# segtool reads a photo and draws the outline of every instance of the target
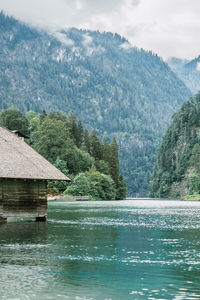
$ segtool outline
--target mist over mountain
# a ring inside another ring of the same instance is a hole
[[[200,54],[198,57],[190,61],[188,60],[184,60],[176,58],[171,58],[167,60],[167,62],[170,67],[175,73],[186,85],[191,91],[195,94],[200,91]]]
[[[123,37],[109,32],[101,33],[97,31],[81,30],[73,28],[52,35],[37,30],[1,13],[0,22],[0,109],[7,108],[12,105],[17,107],[25,112],[32,110],[39,112],[46,110],[47,112],[60,110],[68,114],[72,109],[89,130],[95,129],[102,138],[109,139],[115,136],[119,144],[120,164],[122,174],[127,177],[127,183],[130,195],[147,195],[149,182],[156,159],[156,152],[163,133],[170,121],[171,116],[178,110],[182,103],[191,96],[191,92],[162,59],[151,52],[135,48]]]

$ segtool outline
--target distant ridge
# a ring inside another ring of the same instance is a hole
[[[168,64],[171,68],[177,75],[188,87],[191,91],[195,94],[200,91],[200,54],[199,56],[192,60],[191,61],[187,60],[183,60],[175,58],[172,58],[167,61]]]

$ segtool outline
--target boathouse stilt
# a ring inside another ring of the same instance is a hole
[[[42,216],[44,217],[36,217],[35,220],[37,222],[45,222],[46,220],[46,216]]]
[[[4,223],[7,222],[7,218],[0,217],[0,223]]]

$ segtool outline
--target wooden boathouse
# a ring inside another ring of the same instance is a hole
[[[0,221],[6,221],[8,217],[34,217],[38,221],[45,221],[47,216],[47,180],[59,180],[70,181],[70,179],[34,150],[30,146],[14,133],[0,126]]]

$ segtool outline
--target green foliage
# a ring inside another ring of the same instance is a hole
[[[57,194],[65,191],[69,183],[65,181],[48,181],[48,190],[50,194]],[[69,172],[67,168],[67,164],[66,161],[62,160],[58,157],[57,156],[56,162],[55,160],[54,166],[59,169],[62,173],[68,176],[69,176]],[[72,179],[71,177],[70,175],[70,179]]]
[[[119,177],[119,168],[118,151],[118,146],[115,138],[113,138],[111,142],[110,149],[111,149],[109,165],[110,167],[110,173],[112,178],[116,185],[116,186],[118,185]]]
[[[84,131],[83,126],[81,121],[79,119],[77,127],[78,134],[78,137],[76,141],[76,144],[79,149],[82,145],[83,143],[84,135],[83,137]]]
[[[82,196],[90,196],[90,185],[89,181],[87,177],[84,173],[79,173],[74,179],[72,184],[68,187],[64,193],[65,195]]]
[[[182,199],[182,200],[191,201],[200,201],[200,194],[198,193],[193,193],[195,194],[187,195],[183,196]]]
[[[63,113],[59,111],[55,111],[57,112],[50,112],[48,116],[50,119],[63,121],[67,126],[69,129],[70,127],[70,122],[67,118],[66,114]],[[45,117],[47,116],[45,112]]]
[[[86,173],[90,184],[91,190],[91,194],[90,194],[93,199],[100,200],[115,200],[116,196],[116,188],[114,182],[111,177],[111,176],[103,174],[99,172],[94,170],[90,170],[90,171]]]
[[[88,153],[77,148],[78,147],[73,144],[73,141],[68,139],[67,141],[67,145],[65,151],[65,160],[67,161],[67,165],[72,174],[76,174],[87,171],[94,163],[94,158]]]
[[[51,162],[54,163],[56,160],[58,156],[62,159],[66,158],[65,157],[65,151],[68,146],[68,142],[69,134],[63,122],[59,120],[54,120],[47,117],[43,121],[40,127],[37,131],[34,132],[33,136],[36,141],[34,145],[34,148],[42,155]]]
[[[69,116],[70,126],[70,135],[71,139],[73,139],[74,142],[77,146],[79,143],[79,135],[78,128],[76,122],[76,118],[73,111],[72,110]]]
[[[66,195],[75,195],[73,196],[85,195],[90,196],[91,199],[96,200],[114,200],[116,196],[116,190],[115,185],[113,181],[109,175],[106,175],[99,172],[93,169],[92,168],[89,172],[83,173],[79,173],[74,179],[73,183],[68,187],[64,193]]]
[[[192,153],[190,160],[190,166],[194,168],[193,169],[197,172],[195,173],[200,174],[200,146],[199,144],[195,144],[193,148]]]
[[[96,131],[94,130],[92,131],[91,140],[90,138],[91,142],[91,148],[90,152],[91,150],[91,154],[95,159],[96,160],[101,160],[102,158],[102,146],[100,140],[100,139],[97,135]]]
[[[40,124],[40,118],[35,112],[31,110],[26,113],[26,117],[28,121],[28,128],[30,135],[30,144],[34,145],[33,144],[37,141],[35,140],[34,139],[34,135],[33,133],[38,130],[39,130]]]
[[[83,146],[86,151],[90,154],[91,154],[91,145],[90,136],[88,130],[86,129],[83,134]]]
[[[110,171],[109,164],[103,160],[98,160],[95,162],[95,166],[97,170],[101,173],[109,175],[110,173]]]
[[[0,125],[9,129],[10,130],[17,130],[25,134],[28,134],[28,122],[26,118],[20,110],[16,108],[12,107],[11,108],[5,109],[0,112]]]
[[[33,118],[37,117],[37,113],[32,110],[31,110],[26,113],[26,117],[29,123],[30,123],[30,122]]]
[[[200,194],[200,176],[196,175],[198,174],[193,173],[189,175],[189,194],[193,194],[198,193]]]
[[[46,110],[43,109],[42,113],[40,115],[40,123],[41,125],[46,118],[47,116]]]
[[[192,98],[187,102],[183,104],[179,112],[174,115],[172,122],[163,138],[162,143],[158,152],[158,157],[156,166],[152,178],[150,188],[150,197],[164,197],[175,196],[172,192],[172,187],[175,184],[181,186],[182,182],[188,181],[189,189],[190,193],[197,192],[199,188],[198,183],[198,178],[200,174],[200,137],[199,133],[200,121],[200,103],[199,98],[200,94],[198,94],[193,98]],[[189,179],[187,174],[191,174]],[[192,174],[195,172],[196,175]]]
[[[125,178],[121,175],[120,174],[117,187],[116,200],[122,200],[126,198],[127,196],[127,188],[125,180]]]

